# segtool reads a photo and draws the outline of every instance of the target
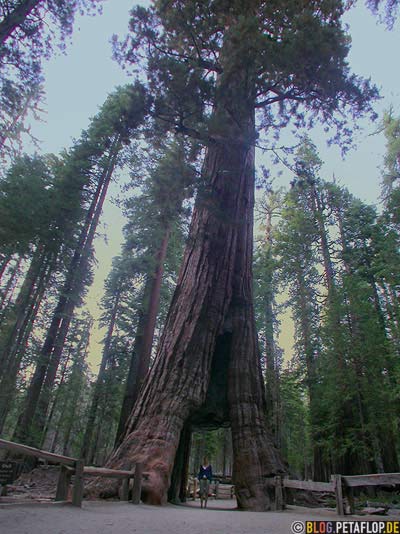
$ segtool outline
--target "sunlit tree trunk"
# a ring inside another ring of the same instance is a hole
[[[88,463],[92,463],[95,452],[95,445],[93,438],[96,417],[97,415],[99,402],[101,397],[101,392],[104,387],[104,383],[106,368],[109,361],[111,343],[116,321],[120,300],[121,291],[119,289],[115,296],[113,307],[104,343],[102,358],[96,382],[94,386],[93,394],[90,405],[87,422],[80,455]]]
[[[115,443],[116,447],[120,444],[123,436],[128,418],[137,399],[141,385],[148,372],[150,363],[153,340],[159,306],[162,280],[164,270],[164,266],[170,235],[170,228],[167,227],[155,258],[155,269],[153,274],[148,276],[145,285],[143,293],[143,300],[139,316],[132,357],[128,374],[122,406]]]

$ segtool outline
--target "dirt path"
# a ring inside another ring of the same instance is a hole
[[[45,505],[37,504],[14,506],[0,505],[0,534],[176,534],[291,534],[291,526],[294,521],[317,520],[338,520],[334,512],[293,507],[283,512],[256,513],[228,510],[212,509],[218,504],[219,509],[223,504],[231,507],[233,501],[218,501],[206,510],[200,510],[198,503],[191,503],[187,506],[178,506],[154,507],[143,505],[136,506],[126,503],[85,502],[81,510],[68,505]]]

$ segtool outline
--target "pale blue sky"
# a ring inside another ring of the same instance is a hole
[[[46,89],[45,122],[32,124],[32,134],[42,142],[41,147],[43,152],[59,152],[62,148],[70,146],[73,138],[77,138],[89,122],[89,117],[93,116],[115,86],[130,83],[127,75],[111,58],[110,37],[115,33],[124,36],[127,30],[130,8],[137,3],[130,0],[107,0],[104,4],[103,15],[94,17],[78,17],[71,45],[67,46],[67,54],[54,56],[45,66]],[[400,74],[396,59],[400,42],[399,23],[389,33],[361,4],[345,16],[353,41],[350,59],[351,69],[357,74],[371,78],[381,88],[382,100],[375,106],[379,114],[392,105],[396,113],[400,115]],[[319,149],[321,159],[326,162],[322,170],[323,177],[330,178],[333,173],[357,196],[368,202],[377,202],[380,191],[380,175],[379,170],[384,152],[384,140],[382,135],[370,136],[376,130],[376,126],[364,120],[363,131],[357,134],[358,149],[348,155],[345,161],[341,160],[340,151],[337,147],[327,148],[320,134],[309,133]],[[89,306],[94,315],[98,317],[97,306],[102,293],[103,281],[110,268],[112,257],[119,252],[123,220],[117,208],[108,201],[102,219],[107,226],[108,245],[101,239],[97,239],[96,252],[98,263],[94,284],[88,295]],[[92,335],[91,360],[98,363],[101,353],[101,347],[98,342],[102,334],[96,331]],[[287,185],[293,177],[284,172],[281,181]],[[289,349],[291,341],[290,335],[284,345]],[[114,185],[110,197],[117,191]]]

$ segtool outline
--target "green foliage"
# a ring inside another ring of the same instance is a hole
[[[23,254],[29,252],[30,246],[38,243],[52,225],[57,211],[53,207],[55,179],[54,174],[54,167],[50,159],[37,156],[22,156],[15,161],[0,184],[0,250],[10,253],[18,252]]]
[[[377,17],[386,24],[389,29],[392,29],[397,17],[398,12],[399,8],[399,4],[398,0],[388,0],[384,1],[380,0],[367,0],[366,4]]]
[[[38,105],[42,97],[42,91],[41,87],[43,82],[42,67],[43,60],[50,57],[56,43],[61,50],[65,50],[65,42],[72,32],[75,15],[79,13],[96,13],[102,0],[1,0],[0,7],[0,157],[9,152],[17,145],[20,132],[28,131],[24,125],[24,120],[27,112],[31,110],[38,111]]]
[[[278,281],[288,294],[287,303],[290,307],[295,325],[295,355],[288,370],[280,372],[280,389],[282,412],[282,437],[283,449],[293,468],[305,474],[327,480],[332,472],[349,473],[375,472],[379,470],[397,470],[399,443],[397,438],[399,421],[398,401],[399,349],[398,310],[399,264],[399,234],[391,206],[378,216],[375,208],[361,202],[336,184],[321,181],[318,176],[320,161],[310,140],[304,139],[297,154],[297,176],[285,197],[278,224],[272,230],[273,239],[272,258],[263,258],[265,285],[272,260],[277,267]],[[291,440],[287,438],[285,424],[296,427],[298,419],[307,422],[302,439],[308,444],[306,463],[301,462]]]
[[[75,456],[79,455],[83,434],[89,388],[90,371],[86,360],[90,333],[94,319],[87,313],[75,319],[66,343],[67,349],[64,354],[61,371],[58,376],[56,388],[53,395],[52,404],[46,430],[47,436],[47,447],[58,452]]]
[[[312,453],[310,439],[310,433],[307,394],[304,388],[299,372],[294,369],[287,368],[281,372],[280,379],[281,408],[282,412],[282,452],[289,465],[290,472],[299,476],[307,476],[307,468],[312,462]],[[301,449],[298,444],[302,444]]]
[[[349,126],[343,112],[347,111],[354,118],[371,111],[370,100],[376,98],[377,92],[368,82],[350,74],[346,59],[350,42],[339,21],[346,7],[341,1],[306,2],[300,4],[291,0],[283,2],[226,2],[219,0],[200,2],[193,0],[189,2],[164,0],[155,2],[149,9],[138,7],[132,10],[129,36],[120,44],[115,37],[115,55],[122,64],[140,64],[146,69],[149,86],[154,97],[153,113],[167,128],[203,139],[226,135],[226,125],[220,115],[213,114],[209,123],[212,106],[227,106],[239,122],[246,107],[259,108],[264,111],[259,127],[268,129],[293,120],[295,125],[305,124],[305,111],[310,109],[309,122],[320,116],[327,129],[335,126],[343,142],[349,141]]]
[[[385,172],[383,180],[384,192],[385,197],[389,195],[393,190],[395,186],[399,187],[400,181],[400,119],[394,117],[391,111],[385,112],[382,123],[383,129],[386,139],[386,152],[384,160]]]

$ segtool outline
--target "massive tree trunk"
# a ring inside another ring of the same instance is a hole
[[[247,102],[238,109],[236,100],[243,92],[239,79],[238,92],[230,90],[223,94],[232,100],[215,113],[216,125],[224,132],[209,145],[203,169],[203,176],[207,185],[198,195],[182,267],[154,365],[129,420],[125,439],[108,462],[109,466],[123,468],[135,461],[144,463],[146,480],[143,486],[142,498],[148,503],[165,504],[181,432],[187,423],[195,427],[230,424],[232,429],[234,461],[234,480],[239,508],[268,511],[274,507],[274,499],[267,479],[284,471],[284,466],[272,443],[265,424],[265,399],[253,310],[252,285],[253,212],[254,198],[254,106]],[[103,495],[111,490],[101,480],[93,482],[92,491],[103,489]]]

